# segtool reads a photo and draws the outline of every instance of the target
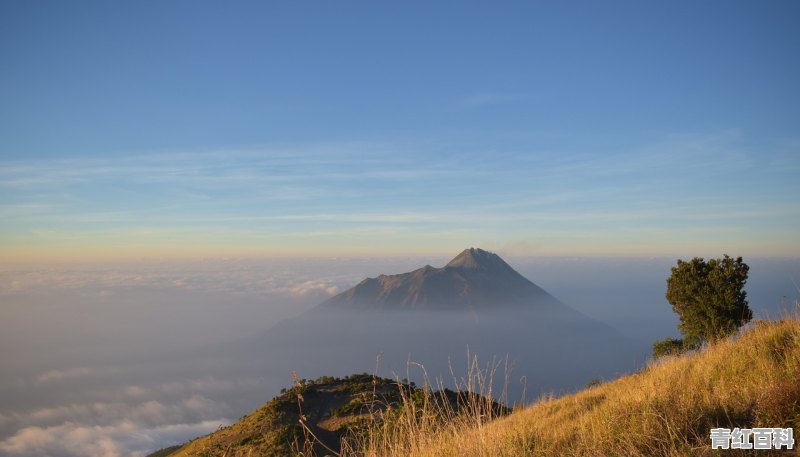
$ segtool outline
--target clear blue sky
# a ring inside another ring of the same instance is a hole
[[[0,250],[4,260],[161,255],[450,254],[472,244],[518,254],[702,255],[800,255],[800,2],[575,2],[48,2],[6,1],[0,4]]]

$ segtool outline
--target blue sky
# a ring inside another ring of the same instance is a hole
[[[0,243],[4,262],[150,256],[450,254],[473,244],[517,255],[705,255],[800,256],[800,128],[800,6],[795,2],[392,2],[129,2],[8,2],[0,5]]]

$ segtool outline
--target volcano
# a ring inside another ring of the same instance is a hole
[[[467,358],[477,356],[483,363],[506,358],[514,373],[507,379],[509,398],[578,389],[591,379],[614,377],[640,367],[649,352],[649,345],[626,336],[610,326],[578,312],[520,274],[495,253],[469,247],[440,269],[427,265],[410,272],[368,278],[294,318],[283,321],[252,340],[250,348],[264,355],[257,365],[263,368],[261,375],[279,385],[287,385],[290,372],[295,371],[304,377],[370,372],[391,377],[398,375],[419,381],[421,374],[408,373],[410,367],[423,367],[430,378],[447,377]]]
[[[329,299],[320,305],[321,307],[390,310],[490,310],[495,308],[525,305],[537,305],[544,306],[554,304],[557,300],[541,288],[517,272],[498,255],[478,248],[469,248],[462,252],[442,268],[436,268],[429,265],[407,273],[391,275],[382,275],[364,280],[352,288]]]

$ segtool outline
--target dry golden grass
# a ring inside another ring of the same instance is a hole
[[[800,433],[800,320],[796,316],[775,322],[757,322],[738,336],[689,354],[659,360],[637,373],[560,398],[547,398],[505,417],[495,418],[483,400],[474,396],[474,404],[460,413],[436,401],[435,393],[422,400],[406,399],[405,405],[392,420],[374,422],[368,433],[351,439],[342,446],[341,457],[369,457],[588,456],[650,456],[745,455],[740,451],[711,451],[709,429],[716,427],[792,427]],[[476,392],[488,384],[478,375],[477,383],[471,387]],[[770,451],[749,451],[756,455],[769,455]]]

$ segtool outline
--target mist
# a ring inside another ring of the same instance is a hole
[[[134,263],[123,265],[5,269],[0,272],[0,452],[11,456],[137,456],[211,432],[263,404],[291,383],[290,370],[305,378],[376,371],[385,376],[421,378],[420,366],[406,364],[410,359],[425,367],[431,377],[442,376],[447,384],[451,365],[457,377],[465,374],[467,348],[483,364],[499,361],[497,393],[507,384],[509,401],[532,400],[544,392],[562,393],[580,388],[591,378],[608,379],[641,366],[653,341],[677,335],[676,318],[664,297],[666,279],[676,259],[546,258],[508,258],[513,268],[592,321],[574,332],[570,344],[549,344],[556,339],[542,315],[433,313],[387,316],[354,312],[324,313],[314,306],[369,276],[408,271],[425,264],[442,265],[447,258],[386,259],[220,260],[186,263]],[[800,279],[800,259],[744,259],[751,267],[747,289],[750,305],[758,316],[779,316],[800,294],[792,281]],[[615,335],[608,347],[594,349],[587,341],[600,334]],[[505,356],[513,369],[506,380]],[[549,370],[535,370],[544,363]]]

